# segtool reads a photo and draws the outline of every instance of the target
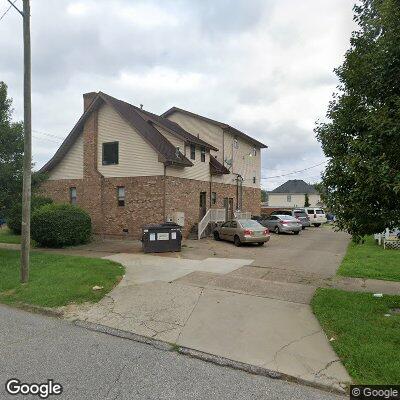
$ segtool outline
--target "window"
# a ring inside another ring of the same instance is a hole
[[[76,204],[77,202],[77,192],[76,187],[71,187],[70,190],[70,204]]]
[[[216,203],[217,198],[217,194],[216,192],[212,192],[211,195],[211,204],[215,205]]]
[[[118,187],[117,190],[118,207],[119,206],[125,206],[125,187]]]
[[[190,147],[190,159],[195,160],[196,150],[196,146],[193,144],[191,144]]]
[[[255,156],[257,155],[257,151],[256,148],[253,148],[252,151],[252,155]]]
[[[287,202],[291,202],[291,195],[287,195]]]
[[[103,143],[102,162],[103,165],[115,165],[119,163],[119,142],[109,142],[107,143]]]
[[[257,183],[256,182],[256,178],[257,177],[253,176],[253,184]]]
[[[206,151],[205,147],[201,147],[201,162],[205,162],[206,160]]]
[[[237,222],[235,221],[231,221],[231,228],[237,228]]]
[[[237,149],[239,148],[239,144],[237,139],[235,138],[233,141],[233,146],[236,150]]]

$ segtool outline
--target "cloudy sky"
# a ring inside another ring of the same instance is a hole
[[[100,90],[159,114],[175,105],[230,124],[267,144],[269,148],[263,152],[263,178],[273,177],[312,166],[325,160],[313,131],[316,119],[324,118],[328,102],[337,84],[333,69],[342,62],[354,25],[352,19],[352,0],[114,0],[31,0],[33,108],[33,156],[37,168],[48,160],[71,129],[82,112],[82,93]],[[21,17],[12,8],[0,22],[0,77],[9,87],[9,95],[14,99],[15,119],[21,120],[23,115],[22,26]],[[262,180],[262,186],[271,190],[291,177],[316,182],[324,165],[297,174]],[[8,7],[7,0],[0,0],[0,17]],[[22,8],[22,0],[17,0],[16,5]]]

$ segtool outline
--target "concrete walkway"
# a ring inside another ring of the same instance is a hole
[[[118,286],[97,304],[80,307],[71,306],[64,310],[66,317],[91,322],[173,343],[181,346],[279,372],[297,379],[322,386],[339,389],[350,383],[350,378],[334,352],[316,320],[308,303],[316,287],[296,283],[278,282],[240,276],[254,260],[210,258],[203,261],[176,259],[147,255],[120,254],[106,257],[125,264],[127,274]]]

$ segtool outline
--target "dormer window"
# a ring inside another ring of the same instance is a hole
[[[102,148],[102,164],[105,165],[115,165],[119,163],[119,142],[110,142],[106,143],[103,143]]]
[[[239,143],[237,139],[238,138],[234,138],[233,143],[233,147],[236,149],[240,148],[239,147]]]
[[[193,144],[191,144],[190,147],[190,159],[195,160],[196,150],[196,146]]]
[[[206,160],[206,151],[205,147],[201,147],[201,162],[205,162]]]

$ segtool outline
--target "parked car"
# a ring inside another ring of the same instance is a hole
[[[310,220],[307,214],[304,209],[295,209],[293,210],[280,210],[274,211],[270,214],[273,215],[288,215],[292,216],[296,218],[300,221],[302,225],[302,229],[304,229],[311,226]]]
[[[327,219],[324,210],[321,208],[304,208],[307,213],[310,219],[310,223],[316,227],[318,227],[327,222]]]
[[[238,219],[228,221],[219,226],[214,230],[213,235],[215,240],[225,240],[232,241],[236,246],[240,246],[243,243],[256,243],[261,246],[270,239],[270,235],[269,230],[255,220],[249,219]]]
[[[302,225],[300,221],[294,217],[289,215],[271,215],[266,219],[260,222],[261,224],[277,234],[284,232],[292,232],[297,236],[302,229]]]

